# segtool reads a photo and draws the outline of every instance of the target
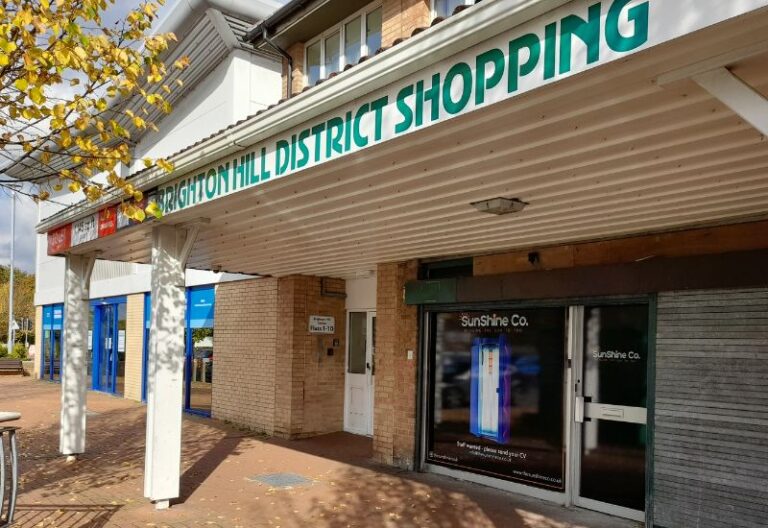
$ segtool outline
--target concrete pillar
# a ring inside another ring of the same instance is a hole
[[[153,228],[151,295],[152,299],[148,361],[145,475],[144,492],[145,496],[156,503],[158,509],[167,508],[170,500],[178,497],[180,486],[182,403],[185,346],[184,339],[186,300],[185,293],[185,262],[188,251],[186,232],[175,227],[162,225]]]
[[[69,254],[66,258],[65,269],[64,338],[64,344],[61,365],[61,388],[60,451],[63,455],[72,456],[84,453],[86,434],[86,398],[89,310],[89,283],[94,261],[93,257]]]

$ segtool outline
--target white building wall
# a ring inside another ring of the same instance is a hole
[[[160,132],[150,132],[139,141],[134,151],[136,161],[129,171],[121,170],[122,174],[137,172],[143,168],[142,157],[159,158],[168,156],[277,102],[281,94],[281,64],[236,48],[204,81],[193,87],[162,122],[156,123]],[[94,267],[90,293],[92,298],[108,297],[150,291],[151,265],[98,261]],[[64,258],[47,256],[47,235],[37,235],[36,288],[35,305],[43,305],[64,302]],[[63,190],[38,206],[39,221],[82,199],[82,195]],[[186,276],[186,286],[193,286],[253,278],[245,275],[188,270]]]

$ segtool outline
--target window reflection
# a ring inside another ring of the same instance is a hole
[[[321,42],[319,41],[307,47],[307,82],[309,86],[313,86],[321,77]]]
[[[344,47],[345,61],[346,64],[357,64],[360,58],[361,54],[362,23],[360,18],[356,18],[345,25],[344,37],[345,43]]]
[[[381,47],[382,37],[381,39],[382,29],[382,16],[381,7],[367,14],[366,21],[366,42],[367,52],[369,56],[373,55]]]

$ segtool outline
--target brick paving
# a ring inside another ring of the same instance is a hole
[[[303,527],[336,528],[349,527],[594,528],[623,528],[637,525],[584,511],[577,511],[433,475],[399,471],[371,463],[371,440],[339,432],[308,440],[286,441],[265,438],[215,420],[186,416],[183,425],[182,496],[169,510],[157,512],[143,497],[143,467],[145,408],[137,403],[89,391],[87,453],[71,465],[57,453],[60,386],[27,378],[2,376],[0,380],[0,410],[21,410],[20,435],[22,481],[15,527],[114,528],[158,527],[185,528],[200,526],[226,528],[277,527]],[[250,479],[258,475],[288,472],[310,479],[310,483],[290,488],[274,488]]]

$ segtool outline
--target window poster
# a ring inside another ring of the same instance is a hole
[[[566,350],[566,309],[561,307],[505,310],[440,312],[431,314],[430,357],[430,398],[427,458],[428,462],[558,491],[564,490],[564,381]]]

